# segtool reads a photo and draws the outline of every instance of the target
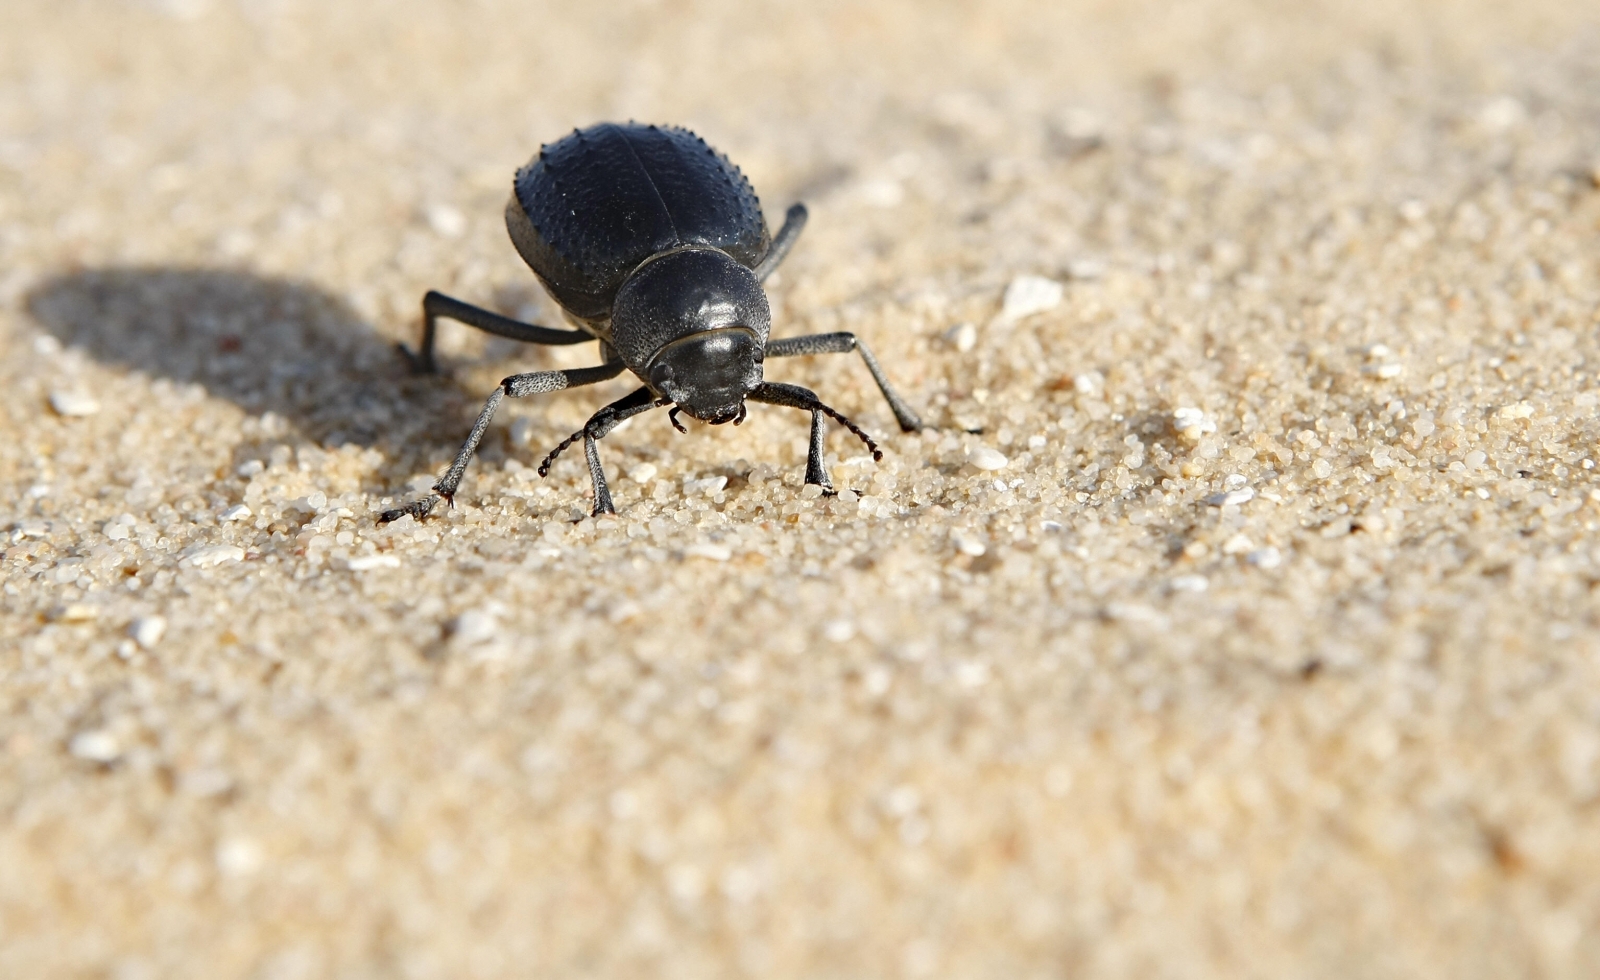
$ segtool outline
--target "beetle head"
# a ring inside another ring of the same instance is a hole
[[[755,273],[718,249],[695,245],[661,254],[636,269],[619,289],[611,320],[613,346],[633,371],[662,399],[673,402],[693,417],[716,425],[741,419],[745,396],[763,382],[762,364],[771,322],[768,302]]]
[[[651,387],[695,418],[713,424],[723,424],[741,417],[745,396],[763,382],[762,351],[754,332],[744,327],[728,327],[692,334],[669,343],[654,357],[648,377]]]

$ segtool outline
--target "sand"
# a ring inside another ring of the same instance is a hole
[[[1600,483],[1600,13],[1584,3],[833,3],[474,3],[12,2],[0,14],[0,973],[18,978],[989,977],[1588,977],[1600,966]],[[445,378],[411,378],[392,344],[414,339],[428,288],[551,324],[560,316],[510,247],[500,217],[512,174],[542,142],[601,119],[691,125],[745,169],[774,224],[792,200],[810,204],[812,223],[770,289],[777,335],[856,330],[933,428],[905,436],[853,356],[770,363],[767,377],[811,386],[883,442],[881,463],[838,429],[828,443],[838,497],[804,491],[805,416],[762,405],[744,425],[673,432],[662,411],[635,419],[601,444],[620,514],[594,521],[579,455],[536,477],[541,456],[627,383],[505,403],[451,513],[379,526],[375,514],[426,489],[450,459],[487,393],[508,373],[594,363],[592,346],[539,351],[445,326]]]

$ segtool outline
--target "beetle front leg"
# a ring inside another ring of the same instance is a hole
[[[615,508],[611,497],[598,452],[597,439],[586,431],[585,436],[585,454],[593,485],[593,508],[591,516],[597,517],[603,514],[616,514]]]
[[[586,459],[594,488],[594,504],[592,516],[616,513],[598,453],[598,441],[627,419],[656,407],[660,404],[648,387],[641,387],[625,397],[604,407],[593,415],[582,429],[566,438],[547,455],[538,468],[538,475],[545,477],[557,457],[580,438],[584,440]]]
[[[814,408],[811,412],[811,426],[805,483],[821,486],[825,494],[833,495],[834,488],[827,470],[824,458],[824,447],[825,428],[823,411]]]
[[[832,485],[824,463],[824,416],[831,418],[845,427],[865,444],[875,460],[881,460],[883,454],[871,437],[848,418],[820,401],[813,391],[796,385],[782,383],[768,382],[760,385],[747,396],[747,400],[807,410],[812,415],[812,424],[805,483],[821,486],[825,492],[832,492]]]

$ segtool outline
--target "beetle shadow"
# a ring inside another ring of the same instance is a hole
[[[392,343],[382,337],[343,300],[309,283],[233,270],[168,267],[111,267],[71,272],[48,279],[30,292],[25,303],[34,320],[64,345],[78,347],[103,364],[117,365],[181,383],[195,383],[255,414],[274,412],[307,438],[329,448],[352,442],[389,451],[438,439],[429,422],[457,418],[461,393],[454,387],[413,383]]]

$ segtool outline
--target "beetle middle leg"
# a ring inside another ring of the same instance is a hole
[[[811,411],[812,419],[805,483],[817,485],[830,494],[833,490],[824,459],[824,430],[823,416],[829,417],[847,428],[865,444],[875,460],[881,460],[882,452],[872,438],[847,417],[821,402],[813,391],[796,385],[768,382],[760,385],[746,397],[750,400]]]
[[[436,322],[439,317],[453,319],[492,334],[523,342],[548,345],[569,345],[594,340],[594,336],[582,330],[564,330],[528,324],[489,311],[430,289],[423,298],[423,331],[418,351],[414,352],[403,344],[396,345],[410,363],[414,373],[436,373],[438,369],[435,357]]]
[[[918,431],[923,427],[920,418],[892,387],[874,354],[853,332],[836,332],[768,341],[765,351],[767,357],[801,356],[826,353],[843,353],[858,351],[894,414],[902,430],[908,432]]]
[[[379,523],[387,523],[409,514],[420,520],[428,515],[440,501],[451,502],[464,473],[503,397],[520,397],[597,383],[615,377],[625,369],[622,362],[616,361],[596,367],[538,372],[512,376],[504,379],[487,400],[466,440],[448,470],[432,488],[434,492],[403,507],[386,511],[380,516]]]

